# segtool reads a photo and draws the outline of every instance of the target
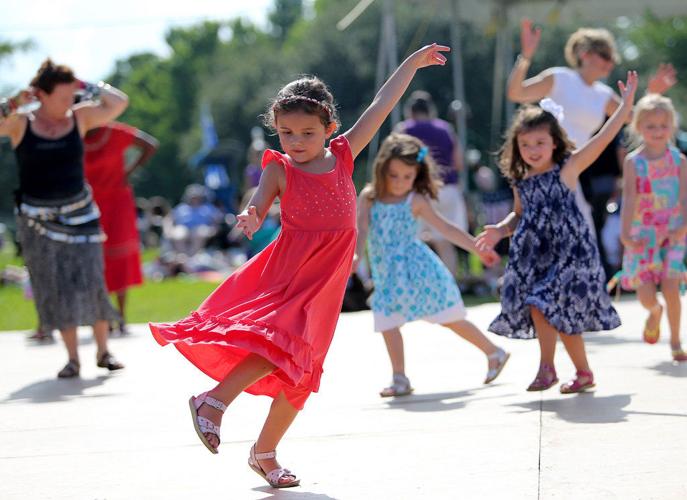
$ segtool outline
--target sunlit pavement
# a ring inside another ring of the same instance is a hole
[[[407,372],[415,388],[415,395],[386,401],[377,395],[391,378],[382,338],[373,332],[370,312],[343,314],[326,365],[320,393],[313,395],[279,449],[279,460],[301,476],[301,487],[275,491],[245,465],[249,449],[260,427],[271,400],[243,394],[224,415],[220,455],[211,455],[196,438],[186,403],[190,395],[207,389],[213,383],[184,360],[171,345],[160,349],[143,325],[131,326],[131,336],[112,339],[111,351],[128,365],[125,371],[111,375],[95,367],[95,348],[88,329],[80,330],[82,375],[78,380],[57,380],[54,375],[66,360],[61,344],[28,345],[24,332],[0,333],[0,499],[194,499],[199,498],[323,500],[328,499],[687,499],[687,363],[678,366],[671,362],[665,318],[661,342],[653,347],[640,342],[645,313],[634,300],[617,304],[624,325],[613,332],[587,335],[589,356],[599,386],[594,393],[565,397],[555,388],[543,393],[525,392],[538,367],[537,341],[518,341],[489,336],[513,354],[497,382],[483,386],[487,360],[475,348],[441,327],[418,322],[406,327]],[[469,308],[470,319],[484,329],[499,309],[496,303]],[[557,369],[562,382],[573,376],[573,369],[559,342]]]

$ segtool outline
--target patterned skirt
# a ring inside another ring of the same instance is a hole
[[[18,239],[29,274],[34,298],[41,328],[45,330],[65,329],[82,325],[91,325],[100,320],[117,320],[118,315],[111,305],[105,288],[102,243],[102,236],[98,223],[98,212],[87,189],[75,196],[61,200],[40,200],[23,197],[16,211]]]

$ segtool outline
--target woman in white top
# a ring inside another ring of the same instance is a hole
[[[507,95],[510,100],[520,103],[535,102],[547,97],[552,99],[564,109],[564,116],[560,123],[571,140],[578,145],[584,144],[602,124],[607,116],[612,115],[620,104],[620,98],[610,87],[599,81],[608,77],[616,64],[620,60],[612,33],[604,29],[580,28],[568,38],[565,49],[565,58],[570,67],[557,67],[549,68],[530,78],[524,79],[541,38],[541,28],[533,29],[531,20],[523,19],[521,27],[521,51],[510,74],[507,87]],[[648,82],[647,93],[663,93],[677,82],[676,73],[672,65],[661,64],[657,72]],[[576,194],[580,208],[593,229],[590,209],[583,197],[580,188]]]

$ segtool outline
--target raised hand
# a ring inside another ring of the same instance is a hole
[[[649,79],[647,87],[647,93],[652,93],[663,94],[677,83],[677,72],[672,64],[661,63],[656,72]]]
[[[447,60],[447,59],[441,52],[447,52],[451,50],[449,46],[438,45],[434,43],[424,47],[413,53],[410,57],[417,69],[429,66],[436,65],[444,66]]]
[[[237,217],[238,222],[236,226],[237,228],[242,230],[244,234],[247,238],[252,240],[253,234],[260,228],[260,221],[258,216],[256,207],[252,205],[241,212]]]
[[[618,81],[618,86],[621,96],[624,105],[631,108],[633,106],[635,94],[637,89],[638,81],[638,76],[636,71],[628,71],[627,75],[627,79],[625,83]]]
[[[521,22],[521,55],[530,60],[532,58],[536,51],[541,38],[541,27],[533,28],[532,21],[527,18],[523,18]]]

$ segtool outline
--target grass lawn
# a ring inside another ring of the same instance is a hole
[[[218,284],[200,281],[187,277],[179,277],[158,282],[146,281],[142,286],[133,288],[128,292],[127,319],[129,323],[164,322],[173,321],[183,317],[193,310],[216,288]],[[22,289],[17,286],[0,286],[0,331],[13,330],[31,330],[37,326],[37,319],[33,302],[24,298]],[[21,259],[17,259],[9,248],[0,252],[0,271],[10,264],[22,266]],[[467,295],[463,297],[467,306],[475,305],[496,300],[494,297],[475,297]],[[142,257],[144,261],[153,260],[158,254],[154,251],[147,250]]]

